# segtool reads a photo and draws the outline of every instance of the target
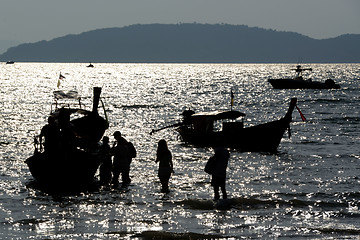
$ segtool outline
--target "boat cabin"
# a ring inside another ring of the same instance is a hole
[[[211,112],[202,112],[191,115],[191,127],[195,132],[200,133],[223,132],[237,131],[243,128],[243,122],[245,114],[238,111],[215,111]]]

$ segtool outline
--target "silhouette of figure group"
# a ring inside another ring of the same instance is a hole
[[[132,158],[136,158],[136,151],[132,143],[126,140],[118,130],[113,135],[115,139],[114,147],[110,148],[109,143],[109,138],[105,136],[103,139],[103,144],[101,150],[102,162],[100,168],[100,183],[105,184],[110,183],[115,186],[119,184],[118,179],[121,173],[122,185],[123,186],[130,184],[131,180],[129,175]],[[214,154],[211,158],[212,164],[211,175],[212,177],[211,182],[211,186],[213,186],[214,192],[214,199],[217,200],[220,198],[219,189],[221,189],[223,199],[227,199],[227,195],[225,187],[226,177],[226,171],[230,155],[227,149],[221,146],[213,146]],[[172,155],[168,147],[166,140],[161,139],[158,143],[155,162],[159,164],[158,171],[158,175],[161,185],[161,192],[165,193],[169,193],[169,181],[171,176],[174,172],[173,166]],[[111,162],[111,156],[113,156],[113,162]]]
[[[109,143],[109,138],[106,136],[103,137],[103,142],[100,151],[101,164],[100,167],[100,184],[105,185],[110,183],[116,187],[119,183],[119,177],[121,173],[122,186],[125,186],[131,183],[130,174],[130,166],[132,159],[136,157],[136,151],[132,143],[128,141],[122,136],[120,131],[115,131],[113,135],[114,136],[115,142],[112,148],[110,148]],[[163,138],[158,143],[157,153],[155,163],[159,162],[158,176],[160,180],[162,187],[161,191],[165,193],[169,192],[169,188],[168,186],[170,177],[173,172],[173,168],[172,155],[168,148],[167,143]],[[112,162],[111,157],[114,157]]]
[[[132,159],[136,157],[136,150],[131,142],[128,141],[122,136],[120,131],[115,131],[113,135],[115,142],[112,148],[110,148],[109,143],[109,138],[106,136],[103,137],[103,143],[100,150],[101,165],[100,166],[100,183],[104,185],[110,183],[116,187],[119,183],[119,177],[121,173],[122,185],[123,187],[131,183],[130,174],[130,166]],[[111,161],[111,157],[113,157],[113,161]]]
[[[101,161],[99,170],[100,184],[103,185],[111,184],[118,187],[120,174],[122,187],[131,184],[130,173],[130,167],[132,159],[136,157],[136,150],[133,144],[125,139],[122,135],[120,131],[115,131],[113,135],[115,140],[114,145],[110,148],[109,141],[109,137],[104,136],[102,140],[102,144],[99,151],[100,161]],[[226,175],[226,170],[230,155],[228,150],[220,146],[214,146],[214,155],[209,159],[212,163],[211,172],[205,171],[212,175],[211,184],[214,189],[214,199],[216,200],[220,199],[219,190],[221,188],[223,199],[227,199],[227,194],[225,189]],[[69,121],[64,120],[60,128],[56,126],[54,118],[51,115],[48,119],[48,124],[42,128],[40,136],[40,151],[42,147],[42,138],[45,138],[45,142],[43,143],[45,152],[56,152],[59,145],[58,139],[65,139],[68,141],[61,141],[63,146],[65,142],[69,144],[69,140],[73,140],[74,137],[71,130],[71,126],[68,125]],[[168,147],[166,140],[161,139],[158,143],[155,162],[159,164],[158,171],[158,175],[161,185],[161,192],[165,193],[169,193],[169,181],[171,176],[174,172],[173,167],[172,155]],[[71,135],[71,137],[67,136],[61,136],[64,135]]]

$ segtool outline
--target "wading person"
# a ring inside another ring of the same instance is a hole
[[[165,193],[169,192],[169,186],[168,188],[170,176],[173,172],[173,168],[172,155],[169,149],[168,150],[167,142],[163,139],[158,142],[158,145],[155,163],[159,162],[158,175],[159,178],[162,186],[161,192]]]
[[[105,136],[104,136],[102,140],[103,142],[100,149],[100,156],[101,160],[100,171],[100,183],[103,185],[110,183],[112,176],[112,163],[111,159],[109,141],[109,137]]]
[[[122,184],[124,186],[130,184],[131,180],[129,176],[130,169],[130,165],[133,157],[136,157],[136,153],[135,149],[132,144],[133,143],[128,142],[121,134],[120,131],[116,131],[113,135],[116,141],[115,144],[111,150],[112,155],[114,156],[113,159],[113,169],[112,167],[113,173],[112,184],[115,185],[119,184],[118,183],[118,179],[121,172]]]
[[[214,192],[214,199],[217,200],[220,198],[219,189],[220,188],[222,192],[223,199],[227,199],[227,195],[225,186],[226,182],[226,171],[230,155],[228,150],[225,148],[220,146],[217,146],[213,147],[215,153],[212,158],[214,162],[214,167],[213,167],[211,175],[212,175],[211,186],[213,186]]]

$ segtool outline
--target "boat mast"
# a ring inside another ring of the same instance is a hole
[[[301,68],[301,65],[297,65],[296,67],[297,68],[292,70],[295,70],[296,74],[296,75],[295,79],[300,78],[302,78],[302,72],[308,70],[308,71],[312,71],[312,68]]]
[[[100,100],[101,88],[102,87],[94,87],[93,90],[93,105],[92,112],[98,114],[98,105]]]

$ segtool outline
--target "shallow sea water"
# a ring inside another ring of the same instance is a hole
[[[294,76],[290,70],[296,66],[288,64],[94,64],[95,68],[87,68],[85,63],[16,63],[12,65],[0,64],[0,116],[1,127],[0,152],[0,239],[207,239],[358,239],[360,235],[360,203],[359,92],[360,64],[302,64],[313,69],[312,79],[322,81],[330,77],[342,86],[341,90],[274,90],[266,80],[270,77],[281,77]],[[86,107],[91,108],[93,86],[102,86],[102,96],[111,125],[105,134],[111,137],[114,131],[120,130],[126,138],[134,143],[138,153],[131,166],[132,183],[128,188],[104,189],[99,191],[68,196],[51,195],[31,187],[32,177],[24,161],[33,153],[33,137],[39,133],[47,118],[60,71],[65,78],[61,83],[60,89],[78,90]],[[231,152],[227,180],[227,190],[230,200],[224,204],[214,207],[210,177],[203,170],[205,163],[212,153],[211,148],[199,148],[181,142],[176,131],[171,127],[150,136],[150,131],[178,122],[182,111],[189,108],[198,111],[230,108],[230,88],[235,92],[235,109],[247,113],[245,125],[252,125],[280,118],[286,113],[290,98],[297,97],[299,106],[308,121],[302,122],[298,113],[294,111],[290,139],[285,134],[276,154]],[[170,194],[160,193],[160,183],[157,177],[157,166],[154,162],[158,140],[165,138],[173,155],[175,172],[170,181]]]

